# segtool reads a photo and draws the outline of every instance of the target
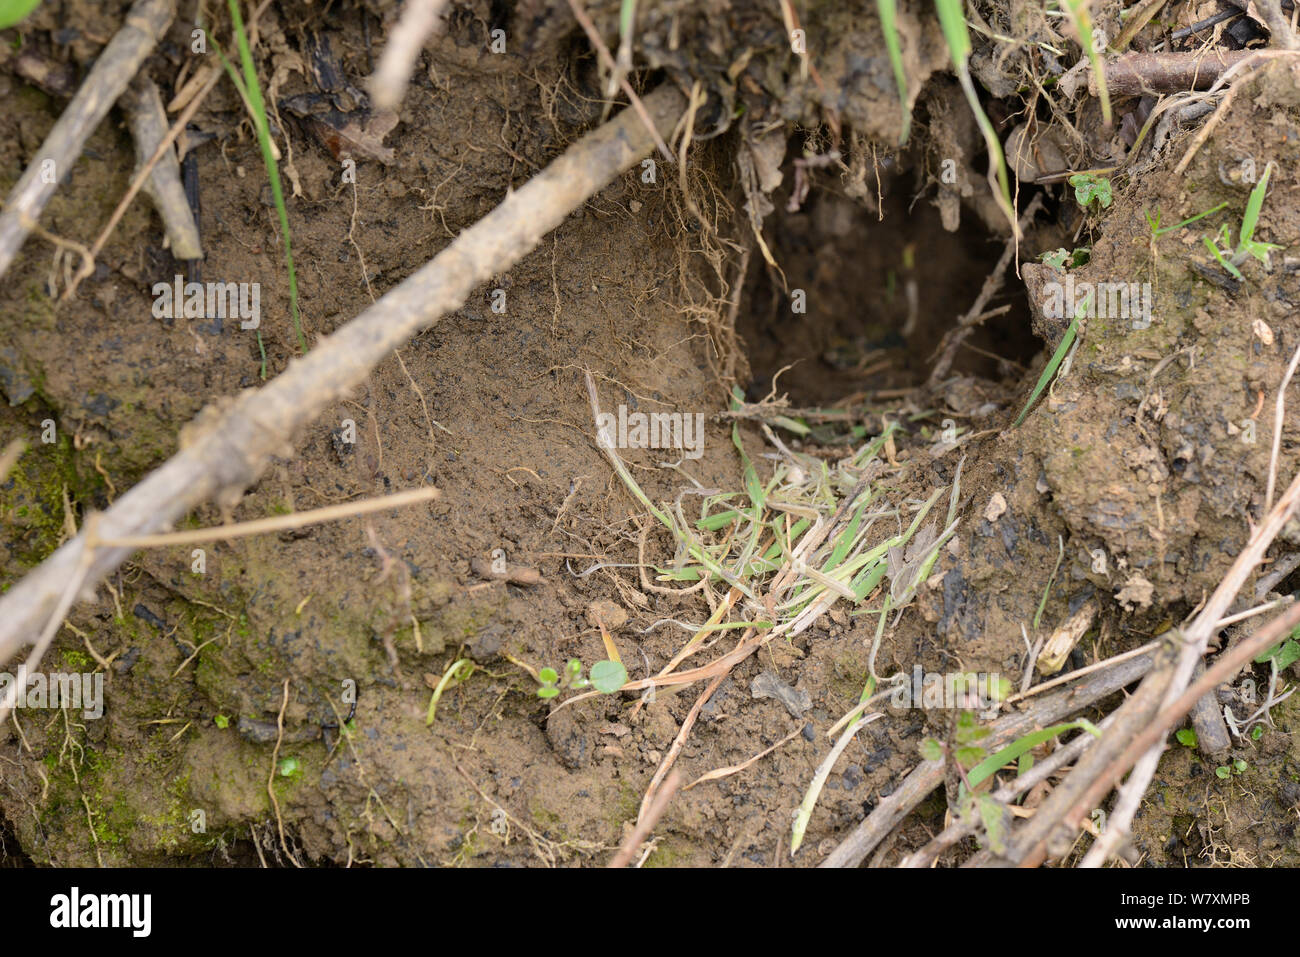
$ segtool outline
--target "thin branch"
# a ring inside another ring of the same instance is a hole
[[[132,536],[101,540],[102,546],[140,548],[206,543],[293,529],[356,516],[431,500],[439,496],[439,490],[432,487],[423,487],[386,496],[222,526],[141,536]]]
[[[124,24],[100,55],[83,83],[8,196],[0,222],[0,277],[5,274],[57,187],[73,167],[88,139],[126,88],[173,19],[175,8],[174,0],[137,0],[128,13]]]
[[[508,193],[495,210],[463,232],[433,259],[356,318],[342,326],[274,380],[203,413],[193,441],[113,504],[102,516],[101,538],[115,540],[151,534],[173,525],[197,505],[216,498],[229,505],[262,474],[273,455],[283,455],[291,437],[367,378],[371,370],[404,342],[462,304],[479,284],[506,271],[537,246],[543,236],[621,172],[631,168],[654,147],[635,112],[627,110],[587,135],[519,189]],[[22,644],[30,641],[53,611],[84,549],[84,534],[65,544],[0,598],[0,662],[8,659]],[[684,109],[684,96],[672,86],[662,86],[644,100],[659,129],[670,129]],[[86,582],[96,584],[131,554],[128,547],[97,548]]]

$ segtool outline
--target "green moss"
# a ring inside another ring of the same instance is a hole
[[[66,649],[61,652],[60,658],[64,670],[70,671],[91,672],[95,665],[94,659],[88,653],[74,649]]]
[[[670,837],[660,841],[656,848],[645,861],[644,867],[652,868],[681,866],[689,861],[690,849],[689,843],[683,840]]]

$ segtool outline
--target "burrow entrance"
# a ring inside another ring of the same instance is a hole
[[[958,231],[948,233],[928,195],[917,196],[902,175],[884,181],[880,215],[845,194],[838,182],[824,176],[796,211],[790,208],[788,185],[774,197],[778,208],[766,218],[763,233],[779,269],[774,269],[757,250],[751,260],[737,330],[745,342],[752,374],[747,393],[751,400],[762,399],[779,370],[778,393],[788,393],[794,406],[825,406],[865,391],[908,389],[923,382],[932,369],[934,353],[946,331],[969,309],[1003,251],[1006,238],[992,234],[976,216],[964,215]],[[998,381],[1021,378],[1043,345],[1031,332],[1029,310],[1021,287],[1012,274],[987,307],[994,314],[959,348],[951,372]],[[800,298],[796,290],[802,290],[803,314],[795,311]]]

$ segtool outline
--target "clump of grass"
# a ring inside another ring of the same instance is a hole
[[[1223,225],[1216,240],[1209,237],[1203,237],[1204,244],[1217,261],[1238,281],[1243,281],[1244,277],[1238,266],[1251,256],[1268,265],[1270,252],[1286,248],[1280,245],[1255,241],[1253,237],[1266,193],[1272,167],[1271,162],[1265,169],[1258,183],[1251,192],[1238,234],[1238,243],[1233,251],[1231,244],[1231,234],[1228,224]],[[1221,242],[1227,249],[1220,249]]]
[[[777,460],[770,478],[764,483],[746,449],[738,425],[733,424],[731,438],[742,466],[741,488],[733,491],[697,490],[701,501],[696,514],[688,516],[682,495],[673,503],[653,504],[621,459],[611,436],[601,429],[596,440],[628,490],[673,537],[677,551],[671,564],[654,567],[659,583],[694,583],[704,588],[714,581],[730,586],[727,596],[661,674],[665,674],[696,650],[704,638],[723,628],[742,626],[765,632],[762,640],[800,635],[840,599],[862,607],[876,594],[884,592],[879,608],[860,610],[879,616],[868,681],[858,707],[833,730],[852,721],[817,772],[801,806],[792,840],[792,853],[798,849],[826,777],[854,734],[879,714],[858,718],[874,698],[874,656],[890,610],[901,613],[911,602],[957,526],[961,465],[954,476],[946,522],[941,527],[926,520],[946,488],[938,488],[924,501],[894,501],[879,479],[893,469],[893,437],[900,427],[889,421],[880,434],[835,463],[788,449],[764,423],[763,431],[776,451],[767,457]],[[781,426],[805,435],[809,427],[794,417],[782,417]],[[587,378],[595,422],[602,421],[593,380]],[[739,389],[733,393],[732,413],[743,407]],[[723,621],[737,609],[744,621]],[[881,530],[896,525],[892,535]]]
[[[237,0],[228,0],[232,23],[243,72],[243,79],[217,46],[213,45],[227,73],[243,98],[248,102],[275,203],[281,228],[289,283],[292,318],[301,353],[306,354],[307,346],[301,327],[296,276],[291,246],[291,236],[280,176],[270,133],[269,124],[257,74]],[[266,356],[260,328],[257,337],[261,359],[261,378],[266,379]]]

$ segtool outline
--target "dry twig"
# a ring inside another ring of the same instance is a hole
[[[80,155],[85,143],[133,78],[174,16],[174,0],[137,0],[127,15],[124,24],[101,54],[78,91],[7,198],[0,220],[0,276],[4,275],[58,185],[71,169]]]
[[[284,455],[289,438],[365,379],[377,363],[412,336],[462,304],[476,285],[510,268],[537,245],[544,235],[618,174],[630,168],[653,148],[653,142],[634,112],[627,110],[584,137],[520,189],[510,192],[494,211],[465,231],[431,261],[267,384],[204,412],[190,444],[119,499],[102,516],[101,535],[107,539],[131,538],[164,529],[202,502],[217,498],[229,505],[260,476],[272,455]],[[84,533],[58,550],[0,598],[0,661],[6,660],[48,620],[84,548]],[[644,99],[658,129],[670,129],[682,111],[685,98],[673,87],[661,87]],[[95,584],[131,553],[127,547],[97,548],[85,582]]]

